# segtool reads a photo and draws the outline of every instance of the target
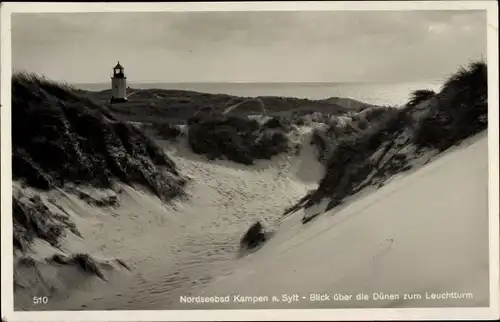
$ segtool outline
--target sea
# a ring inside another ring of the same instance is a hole
[[[316,100],[336,97],[349,98],[371,104],[385,106],[397,106],[404,105],[407,101],[412,91],[423,89],[429,89],[438,91],[442,85],[442,81],[438,80],[430,80],[432,81],[389,83],[302,83],[294,82],[272,83],[159,83],[131,83],[127,84],[132,88],[143,89],[158,89],[187,90],[213,94],[226,94],[245,97],[268,96],[277,96],[303,98]],[[95,91],[105,90],[110,88],[110,84],[104,83],[92,83],[90,84],[73,84],[78,88],[86,90]]]

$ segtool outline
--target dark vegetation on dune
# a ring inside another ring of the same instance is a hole
[[[294,123],[292,119],[281,116],[276,116],[271,118],[262,125],[263,130],[264,129],[274,129],[283,131],[287,133],[291,130],[292,126]]]
[[[119,259],[112,262],[107,261],[103,262],[98,261],[88,254],[84,253],[78,253],[68,256],[60,254],[56,254],[46,259],[45,263],[41,263],[26,254],[20,257],[15,264],[16,268],[14,271],[14,290],[23,289],[29,289],[33,287],[31,283],[36,282],[35,288],[40,286],[44,288],[44,292],[51,293],[55,293],[60,288],[65,289],[69,287],[63,283],[47,283],[41,270],[42,266],[49,265],[53,267],[73,267],[77,269],[82,273],[91,276],[95,276],[107,282],[105,270],[110,268],[121,267],[130,270],[129,266]],[[36,279],[33,281],[33,276]]]
[[[314,133],[312,143],[318,146],[319,158],[326,166],[327,170],[317,189],[303,198],[295,205],[286,210],[285,215],[302,207],[307,208],[328,197],[329,203],[327,210],[337,206],[347,197],[370,185],[382,185],[385,180],[396,173],[411,169],[410,161],[425,151],[434,150],[442,151],[487,128],[487,65],[480,61],[471,63],[467,68],[463,68],[449,78],[438,93],[427,90],[414,91],[405,108],[399,109],[368,109],[357,114],[364,116],[353,119],[346,124],[331,123],[327,130],[319,130]]]
[[[182,194],[185,181],[172,160],[147,136],[135,126],[116,120],[109,110],[67,85],[47,80],[36,75],[20,73],[12,76],[12,165],[13,179],[35,188],[46,190],[57,188],[64,188],[67,184],[88,185],[99,188],[113,188],[116,181],[144,186],[163,200],[167,201]],[[14,197],[14,244],[19,249],[24,250],[34,236],[55,244],[63,229],[52,222],[60,222],[39,202],[33,201],[31,206],[27,206]]]
[[[326,174],[320,182],[318,190],[309,197],[304,203],[306,207],[314,205],[327,196],[331,199],[329,209],[339,204],[344,198],[361,190],[366,186],[360,184],[370,176],[387,176],[389,171],[396,172],[401,169],[394,169],[394,164],[388,163],[383,163],[383,160],[392,149],[401,147],[410,142],[398,142],[397,138],[404,133],[405,127],[409,125],[410,121],[405,112],[397,109],[387,111],[373,125],[364,129],[354,126],[347,126],[347,130],[339,135],[333,135],[335,143],[331,144],[327,155],[322,155],[327,169]],[[382,148],[382,152],[377,158],[373,155]],[[330,126],[326,132],[336,132]],[[398,158],[394,153],[392,161],[396,162]],[[396,147],[397,142],[400,146]]]
[[[267,239],[266,232],[262,224],[258,221],[251,226],[246,233],[240,240],[240,249],[251,249],[255,248],[261,244],[263,244]]]
[[[47,242],[54,247],[58,247],[60,239],[65,233],[67,229],[76,235],[81,236],[74,223],[70,221],[67,217],[52,212],[42,200],[39,196],[13,196],[12,200],[13,210],[12,214],[13,218],[13,234],[14,248],[18,249],[22,251],[27,251],[35,238],[39,238]]]
[[[420,104],[420,103],[425,102],[431,98],[435,95],[436,95],[435,91],[426,89],[421,89],[423,90],[417,90],[411,93],[410,98],[406,105],[406,106],[411,107],[415,107]]]
[[[83,271],[90,274],[95,275],[105,280],[105,277],[103,273],[101,268],[99,267],[99,263],[93,259],[89,254],[83,254],[79,253],[81,254],[76,254],[70,257],[65,256],[58,254],[53,255],[48,261],[62,265],[74,265],[78,267]]]
[[[282,115],[269,116],[267,121],[259,121],[244,114],[232,113],[219,113],[213,108],[209,107],[199,110],[185,122],[188,127],[187,136],[189,145],[194,153],[206,156],[209,160],[220,159],[225,159],[246,165],[253,165],[256,160],[269,159],[276,155],[289,151],[296,147],[291,145],[287,135],[296,126],[306,125],[312,122],[327,124],[332,124],[336,122],[337,113],[331,112],[316,112],[309,114],[295,111]],[[161,139],[174,141],[185,134],[181,131],[179,124],[166,121],[160,121],[145,127],[153,130],[154,135]],[[371,107],[367,106],[360,113],[352,116],[353,120],[357,120],[357,126],[363,129],[367,127],[371,119],[385,113],[389,109],[381,107]],[[333,124],[332,129],[337,128]]]
[[[416,126],[415,143],[421,146],[436,148],[442,151],[468,137],[486,129],[488,120],[487,115],[488,105],[487,94],[487,65],[483,62],[473,62],[467,68],[463,68],[447,79],[440,92],[430,97],[427,101],[430,106],[428,112]]]
[[[262,126],[258,121],[243,117],[219,115],[208,116],[191,122],[189,127],[188,140],[190,146],[194,153],[205,155],[210,159],[227,159],[239,163],[247,165],[254,164],[255,160],[260,159],[269,159],[273,156],[287,151],[289,147],[289,141],[284,130],[276,126],[270,126],[266,123]]]
[[[361,112],[349,116],[348,120],[343,120],[336,118],[331,119],[324,123],[328,125],[326,129],[315,129],[312,136],[311,143],[316,146],[318,153],[318,160],[324,164],[328,163],[334,148],[344,140],[349,141],[353,139],[357,136],[364,136],[364,133],[370,131],[370,128],[377,127],[376,125],[381,124],[399,115],[398,109],[389,107],[375,107],[366,109]]]
[[[179,126],[179,125],[167,123],[158,123],[151,127],[153,127],[155,133],[159,138],[167,140],[177,140],[182,134],[182,132]]]

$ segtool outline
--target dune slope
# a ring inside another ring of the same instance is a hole
[[[266,308],[286,307],[290,308],[389,307],[442,306],[488,306],[489,283],[488,270],[488,183],[487,137],[482,134],[469,145],[447,152],[429,165],[395,180],[371,194],[355,201],[340,211],[334,209],[306,226],[300,225],[301,211],[290,217],[281,227],[282,231],[259,252],[249,257],[233,275],[218,279],[196,295],[211,296],[224,296],[230,294],[238,294],[246,296],[264,296],[299,295],[299,301],[288,305],[283,302],[275,303],[184,304],[179,306],[183,308]],[[371,296],[371,300],[361,301],[325,301],[311,302],[303,297],[309,298],[310,294],[325,292],[329,294],[340,293],[356,295],[359,291]],[[426,300],[426,292],[438,294],[445,292],[472,293],[461,299]],[[373,300],[373,293],[400,293],[399,299]],[[402,293],[418,293],[422,295],[422,300],[405,300]]]

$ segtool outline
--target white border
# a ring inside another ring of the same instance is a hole
[[[500,298],[499,277],[500,273],[499,264],[499,154],[498,57],[498,9],[496,1],[419,1],[325,2],[256,2],[160,3],[1,3],[1,10],[1,152],[1,226],[2,268],[1,273],[2,317],[10,321],[189,321],[260,321],[279,320],[283,321],[364,320],[419,320],[440,319],[457,320],[498,319]],[[285,310],[207,310],[185,311],[81,311],[33,312],[13,312],[13,280],[12,205],[11,158],[11,137],[10,129],[11,109],[11,38],[10,21],[11,13],[88,12],[202,11],[310,11],[333,10],[445,10],[458,10],[487,9],[487,19],[489,106],[489,123],[488,127],[489,149],[490,279],[490,308],[382,309]]]

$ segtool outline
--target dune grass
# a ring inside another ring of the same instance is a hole
[[[438,94],[428,90],[420,90],[412,93],[405,108],[367,111],[362,111],[356,120],[352,118],[346,123],[332,122],[326,131],[318,129],[313,136],[313,143],[318,146],[320,159],[326,166],[327,170],[319,185],[318,189],[290,209],[296,210],[299,204],[307,208],[327,198],[331,201],[328,210],[341,203],[344,198],[357,192],[379,178],[386,179],[394,174],[412,168],[409,162],[422,149],[442,151],[487,128],[487,67],[485,61],[472,62],[467,68],[461,68],[446,81]],[[423,112],[415,113],[416,109]],[[360,120],[365,118],[366,122]]]
[[[114,120],[111,112],[87,97],[81,95],[79,91],[64,83],[54,82],[35,74],[19,73],[12,76],[12,165],[13,179],[34,188],[45,190],[56,188],[63,188],[70,183],[74,185],[87,185],[98,188],[113,188],[115,182],[122,182],[128,184],[138,184],[145,187],[165,202],[182,194],[185,180],[178,170],[175,164],[154,141],[133,125]],[[61,235],[62,226],[54,223],[53,217],[46,208],[35,202],[31,206],[21,205],[20,200],[14,200],[14,244],[18,249],[25,250],[27,245],[35,236],[55,245]]]
[[[46,205],[43,204],[39,198],[34,198],[28,201],[13,197],[13,210],[12,214],[13,218],[13,230],[14,248],[23,251],[27,251],[36,237],[46,241],[52,246],[57,247],[60,239],[63,235],[65,226],[62,221],[55,220],[54,216],[49,210]]]
[[[414,91],[410,94],[410,98],[406,105],[406,106],[413,107],[417,106],[419,104],[428,100],[436,95],[435,91],[427,89],[423,89]]]
[[[470,63],[466,68],[462,67],[454,74],[448,78],[442,87],[439,93],[435,94],[436,98],[430,107],[428,113],[419,123],[416,129],[415,143],[421,146],[436,148],[442,151],[468,137],[486,129],[488,120],[487,113],[488,106],[487,97],[487,65],[483,60]]]
[[[13,96],[12,105],[13,179],[23,179],[31,186],[44,189],[62,186],[66,183],[89,184],[93,186],[110,188],[115,179],[127,183],[137,183],[146,186],[153,192],[163,198],[175,197],[180,191],[182,180],[174,178],[180,174],[174,163],[153,141],[137,128],[129,124],[111,119],[101,112],[105,108],[80,95],[68,85],[52,82],[36,75],[28,74],[15,74],[12,79]]]
[[[320,161],[326,165],[326,172],[319,184],[319,188],[314,192],[304,204],[306,208],[317,203],[326,197],[331,198],[331,207],[335,206],[348,196],[356,192],[359,184],[365,180],[369,174],[381,166],[379,161],[374,161],[372,157],[381,147],[383,143],[393,141],[398,135],[402,134],[409,121],[405,111],[397,109],[389,110],[376,121],[372,122],[367,128],[362,129],[356,125],[356,121],[352,121],[345,126],[332,125],[328,128],[326,136],[322,136],[323,147]]]
[[[87,274],[95,275],[104,280],[106,279],[102,270],[98,262],[92,257],[88,254],[83,253],[79,253],[68,257],[58,254],[53,255],[53,256],[47,260],[52,263],[56,263],[62,265],[73,265],[77,267]]]

